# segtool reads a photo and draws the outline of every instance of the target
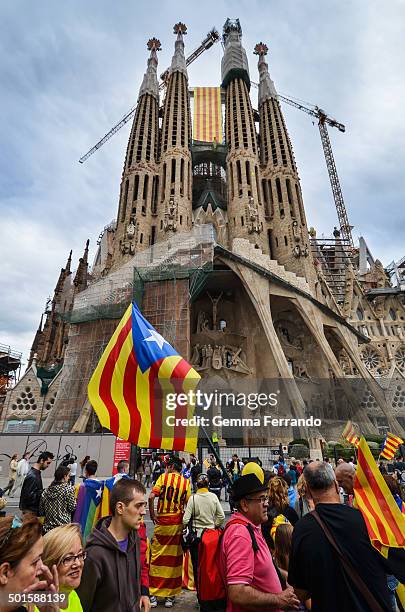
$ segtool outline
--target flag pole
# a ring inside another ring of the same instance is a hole
[[[231,486],[232,486],[232,482],[222,462],[218,452],[217,452],[208,433],[202,425],[200,425],[200,428],[206,439],[212,454],[214,455],[217,462],[221,468],[224,478],[229,484]]]

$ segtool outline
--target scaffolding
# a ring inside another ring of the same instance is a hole
[[[130,301],[135,300],[142,309],[144,315],[179,352],[186,356],[189,322],[190,300],[202,287],[208,274],[213,270],[215,239],[212,225],[194,226],[192,231],[173,234],[166,241],[156,244],[132,257],[128,262],[92,284],[77,295],[71,312],[60,315],[70,324],[68,343],[58,388],[53,406],[42,418],[41,432],[96,431],[101,427],[87,400],[87,384]]]
[[[344,304],[345,294],[346,271],[348,266],[353,263],[352,258],[352,248],[349,240],[345,240],[339,237],[329,238],[314,238],[310,239],[311,250],[314,258],[320,263],[323,274],[330,289],[338,304]]]
[[[0,405],[4,400],[5,396],[8,389],[15,385],[19,377],[21,366],[22,353],[12,350],[10,346],[0,344]]]

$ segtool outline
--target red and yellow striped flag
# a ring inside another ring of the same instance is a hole
[[[400,445],[404,444],[404,440],[397,436],[389,432],[388,432],[386,436],[380,456],[381,457],[390,460],[394,457]]]
[[[102,425],[119,437],[145,448],[159,448],[196,452],[198,427],[188,423],[194,413],[194,403],[193,392],[200,379],[199,375],[152,326],[143,316],[135,303],[129,306],[104,352],[90,380],[88,387],[88,397]]]
[[[405,548],[405,516],[401,512],[382,475],[364,437],[361,437],[357,450],[357,464],[354,488],[356,505],[361,512],[365,521],[371,542],[386,558],[389,548]]]
[[[356,435],[352,422],[349,420],[346,425],[341,435],[341,437],[342,437],[355,446],[358,447],[360,441],[358,436]]]
[[[196,141],[222,143],[223,139],[222,130],[222,118],[221,95],[221,89],[218,87],[196,87],[194,90],[194,108],[193,139]]]

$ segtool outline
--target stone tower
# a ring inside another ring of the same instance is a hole
[[[266,60],[267,46],[261,42],[255,47],[260,77],[258,112],[253,110],[249,94],[250,82],[247,58],[241,42],[242,31],[238,20],[227,20],[224,27],[224,55],[222,63],[222,93],[219,87],[201,87],[189,93],[184,48],[185,24],[177,23],[175,51],[165,84],[167,88],[163,108],[159,106],[157,63],[158,39],[148,41],[150,56],[140,92],[123,168],[117,222],[106,227],[87,289],[87,246],[75,277],[70,271],[70,259],[61,274],[45,323],[36,334],[31,358],[36,351],[40,368],[59,369],[42,404],[38,387],[32,409],[25,410],[26,380],[8,395],[0,427],[12,428],[22,414],[42,414],[32,423],[42,431],[97,431],[99,426],[87,397],[88,381],[131,299],[135,299],[147,320],[200,372],[204,382],[226,392],[250,385],[253,391],[265,391],[272,380],[282,392],[276,414],[302,418],[310,416],[322,419],[322,431],[308,430],[301,420],[277,433],[270,427],[218,431],[230,448],[239,443],[270,446],[297,438],[338,440],[346,420],[351,419],[362,433],[375,433],[383,428],[404,436],[405,421],[405,333],[404,289],[391,287],[384,270],[377,260],[367,267],[371,255],[362,243],[349,264],[336,266],[337,254],[342,252],[341,238],[309,240],[299,180],[291,144]],[[222,99],[225,98],[226,138],[222,143],[222,130],[199,130],[200,123],[222,125]],[[195,132],[192,142],[189,98],[194,95]],[[252,416],[250,407],[243,406],[241,416]],[[215,407],[215,416],[226,413],[223,405]],[[35,358],[28,375],[37,377]],[[256,414],[264,415],[265,407],[256,407]],[[198,57],[204,44],[191,57]],[[212,111],[216,99],[217,117]]]
[[[167,91],[164,104],[161,137],[160,182],[160,195],[157,209],[158,215],[158,234],[160,239],[164,239],[175,232],[190,230],[192,223],[192,200],[191,139],[191,118],[188,88],[188,81],[183,38],[187,31],[186,25],[180,22],[174,26],[174,32],[177,36],[167,84]]]
[[[159,111],[159,89],[157,77],[157,51],[161,50],[160,40],[153,38],[148,41],[147,47],[150,51],[147,68],[139,93],[138,102],[127,149],[121,182],[119,207],[115,240],[114,266],[119,265],[130,258],[135,253],[148,247],[156,241],[156,226],[154,222],[156,216],[157,200],[159,189],[158,157],[159,135],[158,115]]]
[[[224,26],[224,39],[225,49],[221,67],[222,77],[222,85],[226,93],[226,138],[228,150],[227,157],[228,213],[228,233],[231,245],[234,238],[244,238],[248,239],[264,252],[268,253],[268,246],[264,231],[264,213],[263,200],[261,192],[259,164],[259,152],[253,112],[249,94],[250,82],[248,63],[245,51],[241,42],[242,32],[239,20],[232,20],[228,19]]]
[[[274,84],[270,76],[265,58],[268,51],[267,45],[258,42],[253,52],[259,56],[258,67],[260,79],[259,86],[260,146],[262,186],[267,224],[268,237],[272,259],[275,259],[288,270],[306,278],[310,283],[314,279],[314,265],[310,250],[308,233],[299,179],[292,147]]]

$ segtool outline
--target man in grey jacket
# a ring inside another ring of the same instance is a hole
[[[81,582],[77,590],[84,612],[150,612],[150,601],[148,595],[141,595],[141,582],[140,543],[137,531],[146,512],[145,487],[140,482],[127,478],[123,478],[115,484],[111,492],[110,505],[112,516],[101,519],[87,540],[86,549],[87,556],[85,562]]]

